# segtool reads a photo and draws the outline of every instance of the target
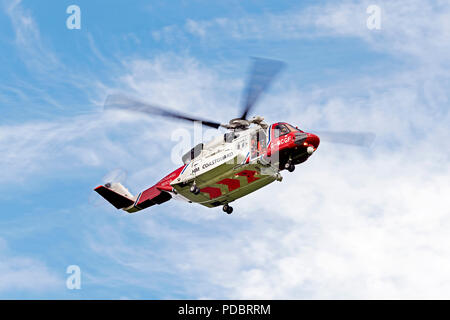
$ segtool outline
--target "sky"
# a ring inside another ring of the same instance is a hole
[[[450,299],[450,140],[449,130],[450,2],[437,0],[389,1],[204,1],[38,1],[0,1],[0,151],[0,299],[415,299]],[[107,94],[122,93],[206,118],[225,122],[238,115],[241,93],[252,56],[283,60],[288,65],[253,111],[271,122],[285,121],[307,130],[372,131],[377,137],[370,149],[322,142],[316,153],[292,173],[283,172],[283,179],[233,203],[234,214],[174,200],[131,215],[115,209],[92,190],[114,175],[135,194],[149,187],[181,165],[181,158],[173,157],[177,130],[194,131],[190,125],[135,114],[102,111]],[[67,29],[68,6],[77,5],[81,12],[81,29]],[[75,265],[81,270],[81,288],[67,288],[67,267]],[[380,7],[380,29],[368,29],[369,5]]]

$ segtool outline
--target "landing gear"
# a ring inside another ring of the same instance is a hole
[[[286,161],[285,168],[285,169],[289,171],[289,172],[293,172],[295,170],[295,166],[292,162],[288,161],[287,163]]]
[[[191,192],[196,195],[198,195],[200,192],[200,188],[198,188],[194,183],[190,188],[190,192]]]
[[[226,203],[223,207],[223,211],[227,213],[227,214],[231,214],[233,212],[233,208],[227,204]]]

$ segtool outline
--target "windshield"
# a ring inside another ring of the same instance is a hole
[[[286,134],[287,134],[292,131],[289,127],[289,125],[285,123],[279,123],[273,127],[274,131],[274,134],[275,138],[279,138],[277,137],[282,136]],[[295,129],[294,130],[295,132]]]
[[[291,125],[287,123],[284,123],[284,125],[286,125],[289,129],[291,132],[300,130]]]

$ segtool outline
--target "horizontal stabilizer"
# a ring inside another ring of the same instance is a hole
[[[98,186],[97,188],[93,189],[109,202],[116,208],[121,209],[127,208],[133,205],[135,201],[130,193],[119,183],[109,184],[109,183],[104,186]]]
[[[96,188],[94,190],[109,202],[117,209],[122,209],[129,213],[133,213],[155,205],[159,205],[170,200],[172,197],[172,193],[173,189],[170,183],[174,178],[178,176],[185,166],[182,166],[175,171],[163,178],[158,183],[134,196],[122,184],[115,182],[107,183]]]

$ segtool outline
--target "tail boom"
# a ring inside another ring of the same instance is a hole
[[[130,213],[136,212],[158,204],[158,205],[170,200],[172,197],[172,188],[170,184],[176,177],[178,177],[184,166],[182,166],[170,174],[165,177],[156,184],[140,193],[138,196],[134,196],[123,186],[119,183],[109,183],[96,187],[98,188],[93,189],[109,202],[117,209],[122,209]]]

